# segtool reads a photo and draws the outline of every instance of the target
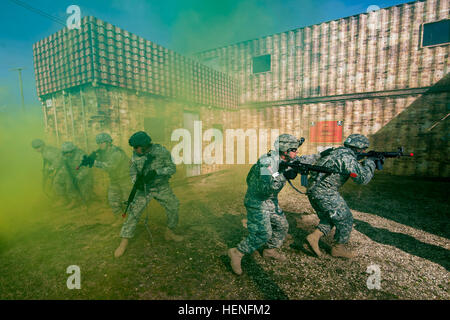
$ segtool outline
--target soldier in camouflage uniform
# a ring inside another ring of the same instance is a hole
[[[122,240],[115,252],[115,257],[120,257],[124,252],[128,244],[129,239],[133,237],[136,226],[141,216],[151,199],[155,198],[166,210],[167,218],[167,228],[165,234],[165,240],[183,241],[183,237],[175,234],[174,231],[178,223],[178,218],[179,202],[169,185],[169,179],[176,171],[176,167],[171,158],[170,152],[165,148],[158,144],[153,144],[151,139],[146,132],[140,131],[132,135],[129,140],[129,143],[134,149],[130,171],[132,183],[136,182],[138,174],[145,176],[144,182],[139,186],[135,196],[129,207],[127,214],[127,218],[122,228],[121,233]]]
[[[248,175],[246,180],[248,188],[245,197],[244,202],[247,212],[247,227],[250,234],[238,244],[237,247],[229,249],[228,254],[231,260],[231,265],[234,272],[239,275],[242,274],[241,264],[241,260],[244,254],[250,254],[265,244],[267,247],[263,252],[263,257],[275,259],[284,262],[287,258],[276,250],[281,247],[288,233],[288,223],[286,218],[278,203],[278,194],[284,186],[288,179],[294,179],[298,173],[290,168],[280,173],[278,169],[281,161],[288,161],[295,158],[297,149],[302,143],[295,137],[288,134],[282,134],[277,139],[274,145],[275,149],[264,155],[252,167]]]
[[[64,142],[61,147],[63,166],[66,170],[65,181],[65,186],[68,194],[72,202],[68,206],[69,209],[77,206],[81,203],[85,206],[90,201],[93,191],[93,176],[91,171],[86,167],[82,167],[78,168],[83,158],[85,152],[77,147],[71,142]]]
[[[106,133],[101,133],[96,136],[96,142],[100,148],[93,153],[94,157],[90,156],[94,159],[93,166],[106,171],[109,177],[108,200],[110,206],[114,214],[116,215],[124,211],[123,204],[127,199],[131,189],[131,185],[129,173],[130,167],[130,159],[121,148],[112,144],[112,139],[110,135]]]
[[[308,181],[307,195],[312,206],[315,210],[320,220],[317,229],[306,238],[308,245],[317,256],[321,257],[321,252],[319,248],[319,241],[320,237],[329,233],[333,227],[336,227],[335,235],[334,239],[335,243],[332,248],[331,254],[336,257],[353,258],[353,253],[344,246],[349,240],[353,224],[353,216],[348,206],[345,201],[339,193],[339,188],[351,177],[357,184],[367,184],[373,177],[375,168],[375,164],[374,160],[369,158],[360,163],[357,158],[357,153],[369,147],[369,140],[365,136],[358,134],[351,134],[344,142],[344,146],[336,148],[331,148],[323,151],[318,159],[314,164],[340,170],[340,174],[331,174],[312,172]]]
[[[36,139],[32,141],[32,148],[41,154],[43,159],[43,191],[50,196],[57,195],[55,196],[64,197],[65,193],[63,189],[59,188],[59,186],[64,184],[64,177],[62,165],[62,160],[61,151],[55,147],[46,145],[44,141],[40,139]],[[62,198],[61,202],[65,201]]]

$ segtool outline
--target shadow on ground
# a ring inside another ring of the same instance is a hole
[[[376,174],[370,183],[363,186],[348,182],[342,189],[342,195],[351,209],[376,215],[421,230],[443,237],[450,239],[450,207],[448,199],[448,191],[450,188],[450,181],[440,181],[428,179],[422,179],[406,177],[398,177],[380,174]]]
[[[391,245],[408,253],[428,260],[441,265],[449,271],[450,271],[450,251],[444,248],[426,243],[420,241],[406,234],[394,232],[381,228],[374,227],[368,223],[360,220],[355,219],[355,224],[354,228],[358,231],[364,234],[374,241],[387,245]]]
[[[229,248],[235,247],[247,234],[242,227],[242,216],[238,215],[225,214],[219,217],[215,216],[212,212],[208,210],[206,206],[198,202],[196,206],[201,207],[200,213],[201,211],[205,220],[211,219],[214,220],[213,224],[219,237],[227,246]],[[245,255],[242,260],[242,269],[254,283],[265,299],[272,300],[288,300],[289,298],[270,276],[257,262],[252,255]],[[222,255],[221,259],[227,270],[232,273],[233,272],[230,265],[230,258],[226,255]]]

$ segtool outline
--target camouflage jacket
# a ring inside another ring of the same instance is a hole
[[[82,174],[83,174],[84,177],[85,171],[89,170],[89,168],[84,166],[85,167],[80,167],[77,171],[77,168],[80,164],[82,160],[85,153],[84,151],[78,148],[77,148],[72,152],[74,152],[73,156],[69,158],[66,158],[62,157],[64,166],[63,167],[68,171],[69,177],[74,178]]]
[[[108,173],[110,180],[112,183],[125,180],[129,181],[130,159],[121,148],[113,145],[105,150],[97,150],[97,157],[94,166],[104,170]]]
[[[277,211],[281,212],[278,205],[278,194],[286,183],[286,178],[278,172],[279,163],[282,161],[278,154],[274,151],[270,151],[270,152],[260,157],[256,164],[253,165],[246,179],[248,188],[245,197],[244,204],[249,207],[257,208],[265,210]]]
[[[140,156],[133,152],[131,165],[130,170],[131,179],[133,184],[135,183],[136,179],[138,173],[142,173],[143,166],[149,156],[153,159],[150,162],[146,167],[143,174],[147,174],[151,170],[155,170],[157,174],[155,178],[151,183],[152,186],[160,184],[167,183],[170,178],[176,171],[176,167],[172,160],[170,152],[166,148],[161,145],[157,144],[152,144],[149,151],[144,155]]]
[[[343,147],[331,148],[326,150],[321,153],[314,165],[323,166],[336,169],[341,173],[337,174],[330,174],[314,172],[311,172],[308,182],[307,194],[312,194],[338,192],[339,188],[349,179],[351,173],[355,173],[357,177],[352,177],[353,181],[359,184],[367,184],[373,177],[375,168],[375,164],[373,160],[367,159],[361,163],[357,161],[357,157],[355,152],[351,148]]]
[[[62,158],[61,151],[58,149],[52,146],[45,145],[43,148],[42,154],[43,160],[43,174],[46,176],[51,175],[60,169],[62,165]]]

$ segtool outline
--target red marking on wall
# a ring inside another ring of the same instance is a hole
[[[342,121],[320,121],[311,124],[310,131],[310,142],[341,143],[342,141]]]

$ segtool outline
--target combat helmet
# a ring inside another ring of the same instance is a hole
[[[301,145],[302,145],[304,141],[304,137],[299,140],[294,136],[289,134],[281,134],[276,140],[274,144],[274,146],[275,150],[279,150],[281,152],[285,152],[289,150],[290,149],[296,149]]]
[[[68,153],[73,151],[77,148],[76,147],[72,142],[64,142],[61,147],[62,154],[63,153]]]
[[[41,147],[45,145],[45,142],[43,140],[39,139],[34,139],[31,144],[32,146],[32,148],[36,149]]]
[[[347,147],[351,147],[361,149],[365,149],[369,147],[369,139],[363,135],[359,134],[352,134],[348,136],[344,142],[344,146]]]
[[[147,146],[151,144],[152,140],[149,135],[145,132],[144,131],[140,131],[135,133],[129,138],[129,145],[133,147],[143,147]]]
[[[96,143],[99,144],[106,142],[112,142],[112,140],[111,136],[107,133],[101,133],[96,136]]]

